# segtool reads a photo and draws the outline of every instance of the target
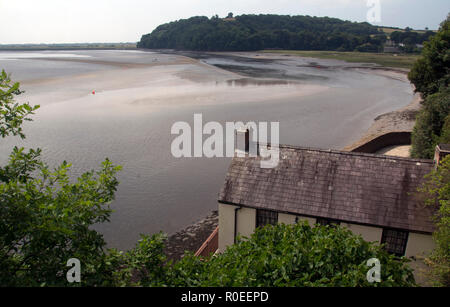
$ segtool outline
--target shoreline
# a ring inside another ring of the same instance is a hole
[[[218,210],[213,210],[210,214],[196,222],[188,226],[169,236],[167,239],[164,251],[169,260],[173,260],[176,261],[182,259],[186,251],[194,253],[201,247],[204,242],[211,234],[218,225]]]
[[[359,139],[343,148],[344,151],[352,151],[362,146],[383,135],[390,133],[411,133],[415,125],[417,115],[421,108],[422,97],[421,97],[420,93],[415,93],[411,102],[406,106],[395,111],[382,114],[375,118],[373,123],[365,133]]]

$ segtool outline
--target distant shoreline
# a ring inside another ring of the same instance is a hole
[[[78,43],[56,44],[0,44],[0,51],[65,51],[88,50],[137,50],[136,43],[132,43],[126,42],[128,43]]]
[[[85,51],[98,50],[137,50],[137,48],[131,48],[133,47],[128,48],[124,47],[125,48],[112,48],[114,47],[106,48],[99,47],[93,48],[78,48],[72,47],[74,48],[0,48],[0,51],[80,51],[87,50]]]

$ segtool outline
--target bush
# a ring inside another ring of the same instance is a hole
[[[310,287],[323,286],[336,287],[399,286],[415,286],[412,271],[406,263],[408,260],[390,255],[377,244],[365,242],[361,237],[353,234],[348,229],[319,226],[313,228],[306,224],[285,225],[280,224],[275,226],[267,226],[261,229],[257,229],[249,239],[239,238],[236,244],[231,246],[222,254],[201,259],[191,254],[186,254],[184,258],[175,264],[170,263],[166,265],[165,279],[158,273],[159,284],[155,284],[154,280],[146,280],[137,284],[145,286],[213,287]],[[366,277],[369,268],[366,264],[370,258],[378,258],[381,263],[381,283],[370,284]]]

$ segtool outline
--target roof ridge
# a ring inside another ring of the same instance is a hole
[[[357,156],[374,158],[388,160],[401,160],[409,162],[414,162],[434,164],[434,160],[428,159],[404,158],[406,157],[389,156],[377,154],[367,153],[355,152],[347,151],[332,149],[325,149],[309,147],[305,147],[292,145],[279,144],[279,148],[298,149],[296,150],[312,151],[328,153],[332,153],[344,155]]]

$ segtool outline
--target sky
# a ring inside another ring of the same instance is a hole
[[[368,21],[376,25],[391,26],[403,28],[408,26],[414,29],[437,29],[450,11],[450,0],[282,0],[229,0],[225,1],[213,0],[38,0],[0,0],[0,44],[41,43],[82,43],[105,42],[138,42],[143,34],[149,33],[160,24],[194,16],[217,16],[224,17],[231,11],[234,15],[249,14],[272,14],[295,15],[326,16],[359,22]]]

